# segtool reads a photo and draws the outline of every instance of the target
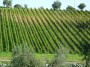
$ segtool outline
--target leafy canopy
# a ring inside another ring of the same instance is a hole
[[[11,7],[12,5],[12,0],[3,0],[3,5],[6,7]]]
[[[59,0],[55,1],[52,5],[53,9],[59,9],[61,5],[61,2]]]
[[[75,10],[75,8],[71,6],[67,5],[69,6],[65,9],[68,10]]]
[[[82,10],[87,6],[83,3],[80,3],[78,7],[78,8]]]
[[[16,4],[15,6],[14,4],[14,8],[23,8],[20,4]]]

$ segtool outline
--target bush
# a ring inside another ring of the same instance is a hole
[[[66,54],[68,53],[66,49],[67,48],[61,47],[56,51],[56,55],[54,59],[49,66],[50,67],[66,67]]]
[[[13,59],[12,57],[11,67],[42,67],[42,66],[37,59],[35,59],[34,55],[35,57],[34,53],[35,54],[33,50],[30,49],[27,45],[23,45],[23,47],[19,46],[14,48],[13,53]]]

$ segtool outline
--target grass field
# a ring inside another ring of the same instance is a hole
[[[67,62],[73,62],[82,63],[83,62],[82,59],[83,57],[81,55],[77,54],[68,54],[66,58]],[[56,56],[53,54],[35,54],[35,57],[38,59],[45,60],[48,59],[46,60],[51,60]],[[10,52],[0,52],[0,61],[7,60],[11,60],[12,56],[12,53]]]

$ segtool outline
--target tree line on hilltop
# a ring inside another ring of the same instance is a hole
[[[0,6],[2,8],[12,8],[12,0],[3,0],[3,5],[5,6]],[[54,10],[59,10],[62,4],[59,0],[57,0],[53,2],[52,7]],[[83,3],[80,3],[78,6],[79,9],[82,10],[87,6]],[[66,7],[66,10],[77,10],[75,8],[69,5]],[[15,8],[23,8],[23,6],[19,4],[15,4],[14,7]],[[28,5],[26,4],[24,4],[24,8],[28,8]],[[42,6],[41,9],[43,8]]]

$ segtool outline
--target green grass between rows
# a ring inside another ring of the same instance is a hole
[[[68,54],[67,57],[66,61],[67,60],[69,62],[73,62],[82,63],[83,62],[82,59],[83,57],[81,55],[77,54]],[[46,59],[44,60],[48,59],[46,60],[51,60],[56,56],[53,54],[35,54],[35,57],[39,59],[44,59],[42,60]],[[0,61],[3,60],[11,60],[12,56],[12,53],[10,52],[0,52]]]

